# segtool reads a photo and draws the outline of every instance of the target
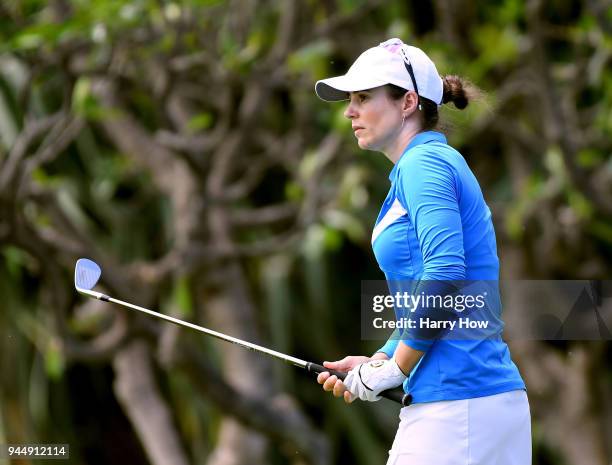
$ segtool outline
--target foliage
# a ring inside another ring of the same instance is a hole
[[[612,9],[603,2],[475,2],[327,1],[279,2],[216,0],[161,2],[147,0],[53,1],[27,0],[0,4],[0,257],[0,355],[5,374],[0,383],[0,442],[70,442],[72,456],[80,462],[157,463],[167,454],[173,463],[222,463],[232,435],[246,445],[235,463],[381,463],[395,430],[397,412],[392,405],[346,406],[324,395],[303,373],[167,328],[75,296],[71,286],[72,265],[78,256],[94,257],[105,269],[102,287],[113,295],[228,332],[313,361],[373,351],[378,345],[358,340],[359,280],[381,278],[370,252],[368,235],[387,188],[388,163],[382,156],[358,151],[340,105],[318,102],[312,90],[315,80],[344,72],[360,51],[395,35],[424,48],[442,73],[463,75],[483,89],[483,97],[461,112],[451,107],[441,110],[451,143],[463,153],[482,185],[496,222],[503,275],[507,277],[593,279],[609,277],[611,267],[612,123]],[[583,435],[549,424],[579,421],[610,422],[604,394],[610,384],[609,342],[554,345],[538,342],[512,347],[532,390],[539,463],[607,464],[604,432],[585,428],[597,446],[585,453]],[[159,411],[170,410],[167,420],[142,424],[123,385],[144,388]],[[569,421],[563,402],[583,384],[594,393]],[[150,383],[143,387],[124,364],[136,359]],[[154,437],[177,438],[162,452],[156,452]],[[591,362],[584,370],[567,354],[585,354]],[[558,379],[551,367],[563,367],[565,388],[556,389]],[[236,402],[218,393],[235,388]],[[248,425],[236,429],[230,417]]]

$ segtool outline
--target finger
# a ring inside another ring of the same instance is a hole
[[[348,360],[351,356],[347,356],[340,360],[331,362],[323,362],[323,366],[327,368],[333,369],[339,371],[347,371],[347,366]]]
[[[342,381],[338,380],[335,384],[333,388],[333,395],[336,397],[342,397],[345,391],[346,391],[346,387]]]
[[[352,403],[356,398],[350,391],[346,390],[343,395],[345,403]]]
[[[337,366],[338,362],[336,361],[334,362],[324,361],[323,364],[324,367],[331,369],[337,369]]]
[[[317,382],[320,384],[322,384],[329,378],[330,374],[329,372],[321,372],[323,373],[319,373],[317,377]]]
[[[326,391],[332,391],[336,382],[339,379],[334,375],[332,375],[325,381],[323,385],[323,389]]]

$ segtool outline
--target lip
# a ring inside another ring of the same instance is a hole
[[[363,127],[359,126],[353,126],[352,128],[355,133],[360,130],[364,129]]]

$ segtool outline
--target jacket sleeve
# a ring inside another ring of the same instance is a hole
[[[415,293],[428,295],[448,295],[456,291],[455,281],[465,280],[466,269],[463,240],[463,234],[459,203],[458,181],[453,166],[430,150],[407,154],[408,158],[401,160],[398,169],[398,198],[407,211],[415,230],[423,260],[423,271]],[[439,331],[416,329],[403,331],[402,341],[417,350],[426,351],[431,346],[438,335]],[[417,321],[421,318],[449,319],[449,312],[434,308],[424,308],[420,306],[413,313],[411,317]]]

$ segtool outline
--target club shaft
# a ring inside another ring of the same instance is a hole
[[[196,330],[200,332],[227,342],[233,343],[247,349],[266,354],[294,365],[316,374],[323,372],[328,372],[343,380],[347,373],[337,371],[325,368],[321,365],[310,362],[275,351],[271,349],[236,338],[201,326],[172,317],[140,306],[111,297],[99,292],[78,288],[76,289],[81,293],[100,300],[117,304],[181,326]],[[409,394],[405,394],[401,386],[380,393],[380,395],[394,401],[406,406],[410,404],[412,399]]]
[[[260,352],[295,365],[302,368],[308,368],[309,362],[278,352],[268,348],[233,337],[201,326],[172,317],[137,305],[114,298],[98,292],[85,290],[78,290],[81,292],[100,300],[110,302],[142,312],[154,317],[168,321],[177,325],[190,328],[222,340],[236,344],[246,349]]]

